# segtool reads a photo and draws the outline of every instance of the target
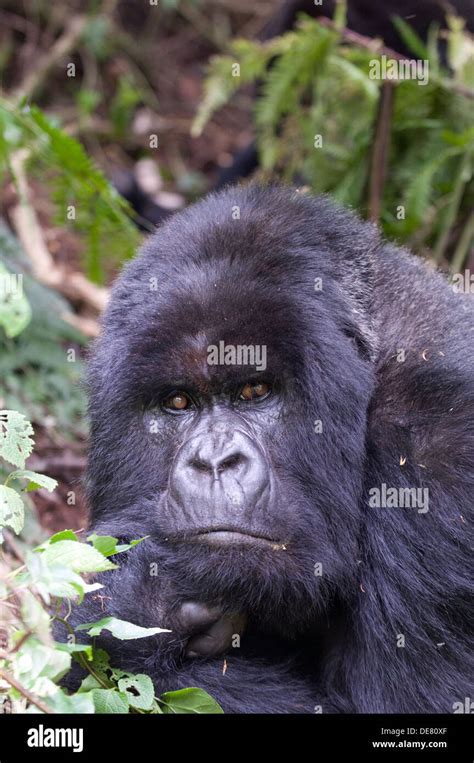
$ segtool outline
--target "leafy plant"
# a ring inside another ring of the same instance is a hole
[[[222,713],[218,704],[204,691],[193,687],[156,696],[152,679],[144,674],[134,674],[111,666],[107,653],[91,644],[78,643],[74,629],[68,622],[71,603],[80,604],[85,596],[104,587],[99,582],[87,582],[86,575],[117,569],[118,565],[109,558],[132,550],[142,539],[123,545],[111,536],[89,535],[87,543],[80,543],[73,530],[63,530],[32,550],[16,551],[22,562],[16,567],[11,558],[4,555],[0,561],[0,580],[1,642],[6,645],[0,648],[0,709],[32,713]],[[24,508],[20,493],[12,485],[24,484],[26,490],[55,489],[55,480],[23,468],[33,448],[32,425],[20,414],[14,411],[0,411],[0,458],[16,467],[0,487],[0,531],[20,533],[24,523]],[[92,638],[106,628],[118,639],[138,639],[165,632],[162,628],[145,628],[108,616],[97,622],[78,626],[77,631],[86,630]],[[76,693],[70,694],[59,683],[71,667],[72,659],[76,659],[88,673]],[[69,639],[64,643],[54,641],[51,624],[58,619],[69,629]],[[64,607],[68,611],[61,617]]]
[[[102,252],[119,262],[133,255],[139,241],[139,235],[131,220],[132,212],[128,204],[115,190],[85,151],[80,142],[63,131],[55,120],[46,116],[37,106],[16,105],[1,97],[0,102],[0,168],[5,173],[10,172],[12,167],[12,157],[17,151],[26,150],[28,154],[28,165],[35,175],[45,181],[56,209],[56,221],[61,227],[69,226],[82,237],[86,256],[86,266],[89,277],[96,282],[103,281]]]
[[[111,103],[110,114],[116,140],[123,139],[126,131],[129,127],[134,113],[134,108],[139,104],[142,99],[142,95],[136,83],[129,76],[125,76],[120,79],[117,90]]]
[[[31,316],[31,310],[28,302],[23,293],[22,289],[16,287],[21,287],[21,281],[14,278],[14,274],[10,273],[1,261],[0,264],[0,324],[3,328],[7,337],[11,338],[18,335],[29,323]]]
[[[244,83],[259,82],[259,89],[255,109],[257,137],[263,178],[278,176],[290,181],[300,177],[317,193],[329,192],[343,204],[356,207],[364,214],[368,214],[369,182],[383,80],[369,78],[370,67],[385,53],[381,43],[362,44],[344,32],[343,8],[339,7],[338,16],[330,27],[303,15],[294,30],[267,42],[236,40],[231,43],[229,55],[212,58],[205,86],[205,95],[194,123],[193,133],[198,136],[215,110],[221,107]],[[429,62],[429,81],[423,87],[414,79],[400,79],[394,82],[394,105],[389,127],[388,167],[380,201],[380,221],[387,234],[409,244],[419,251],[431,246],[439,260],[466,238],[472,224],[469,214],[474,202],[474,130],[472,126],[474,66],[474,42],[460,19],[450,16],[447,36],[447,67],[440,64],[438,50],[441,34],[438,28],[432,27],[426,45],[402,19],[395,20],[400,33],[416,55]],[[464,244],[457,254],[456,267],[462,267],[469,247]]]
[[[0,458],[18,468],[10,472],[0,487],[0,543],[2,539],[2,528],[10,527],[17,533],[21,532],[24,522],[24,504],[17,488],[18,483],[24,484],[27,492],[42,488],[52,491],[57,485],[56,480],[41,474],[25,469],[25,463],[33,448],[34,442],[32,438],[33,428],[23,415],[15,411],[7,410],[0,410]]]
[[[3,382],[0,397],[3,401],[0,405],[23,412],[33,421],[48,422],[63,434],[70,436],[85,436],[87,430],[85,422],[85,396],[80,384],[83,368],[79,350],[86,340],[82,334],[60,317],[70,312],[70,306],[57,292],[37,282],[28,272],[28,262],[18,242],[0,221],[0,288],[5,273],[5,284],[9,285],[11,277],[20,288],[10,289],[0,289],[0,376]],[[73,349],[75,362],[69,361]]]

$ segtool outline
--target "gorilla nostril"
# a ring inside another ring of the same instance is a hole
[[[241,463],[243,459],[242,455],[240,453],[236,453],[226,458],[220,462],[217,466],[217,471],[222,471],[233,468]]]
[[[212,473],[213,469],[211,464],[197,458],[194,458],[189,461],[190,466],[198,471],[206,473]]]
[[[200,456],[196,456],[190,459],[188,463],[191,468],[201,473],[212,474],[215,476],[219,473],[235,468],[245,461],[245,457],[242,453],[238,452],[225,456],[212,456],[206,457]]]

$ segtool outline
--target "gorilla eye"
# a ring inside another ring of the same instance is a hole
[[[257,382],[255,383],[246,383],[241,390],[239,396],[239,400],[249,401],[262,399],[268,396],[271,390],[270,385],[264,382]]]
[[[192,407],[193,404],[191,398],[185,393],[181,391],[178,391],[171,394],[163,400],[162,406],[164,410],[172,412],[179,412],[184,411]]]

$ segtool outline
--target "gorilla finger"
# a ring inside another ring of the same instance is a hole
[[[217,622],[212,625],[207,632],[194,636],[188,643],[185,654],[189,657],[202,656],[211,656],[223,653],[229,649],[232,644],[232,640],[235,635],[241,635],[246,625],[246,616],[238,613],[234,613],[223,617]]]
[[[232,621],[223,618],[211,626],[207,632],[193,637],[188,643],[185,653],[187,657],[208,656],[217,656],[226,652],[231,645],[234,632]]]
[[[218,607],[208,605],[202,602],[187,601],[182,604],[178,610],[176,615],[179,629],[187,633],[192,633],[204,630],[217,621],[222,615],[222,611]]]

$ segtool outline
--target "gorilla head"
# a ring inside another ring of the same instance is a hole
[[[381,242],[375,228],[336,208],[326,199],[313,199],[283,188],[231,188],[176,215],[152,237],[117,282],[90,369],[91,448],[88,481],[94,529],[126,538],[149,535],[162,564],[160,578],[174,589],[172,605],[189,599],[243,613],[253,627],[277,639],[289,639],[317,677],[318,695],[330,696],[333,709],[377,711],[448,710],[466,682],[469,556],[464,525],[474,486],[472,302],[452,292],[444,280],[411,255]],[[148,625],[153,610],[166,620],[166,607],[151,609],[156,589],[137,582],[141,573],[132,566],[113,574],[114,612]],[[416,503],[417,491],[429,496],[429,507]],[[396,491],[399,503],[386,503],[387,489]],[[396,648],[400,633],[408,648]],[[371,502],[374,489],[381,499]]]
[[[297,596],[295,574],[300,575],[300,593],[324,580],[326,586],[344,580],[357,563],[357,522],[362,481],[367,409],[375,378],[372,366],[373,332],[367,313],[370,274],[362,279],[355,266],[362,252],[368,259],[378,246],[376,233],[349,217],[333,229],[331,206],[277,190],[228,191],[190,209],[155,235],[117,283],[91,373],[92,414],[91,497],[94,522],[116,519],[123,535],[126,526],[141,534],[145,531],[168,540],[178,556],[185,554],[188,572],[204,576],[210,590],[253,589],[269,603],[264,587]],[[355,264],[349,281],[342,270],[351,259]],[[321,563],[324,575],[314,576],[314,566]],[[315,216],[310,229],[307,215]]]

